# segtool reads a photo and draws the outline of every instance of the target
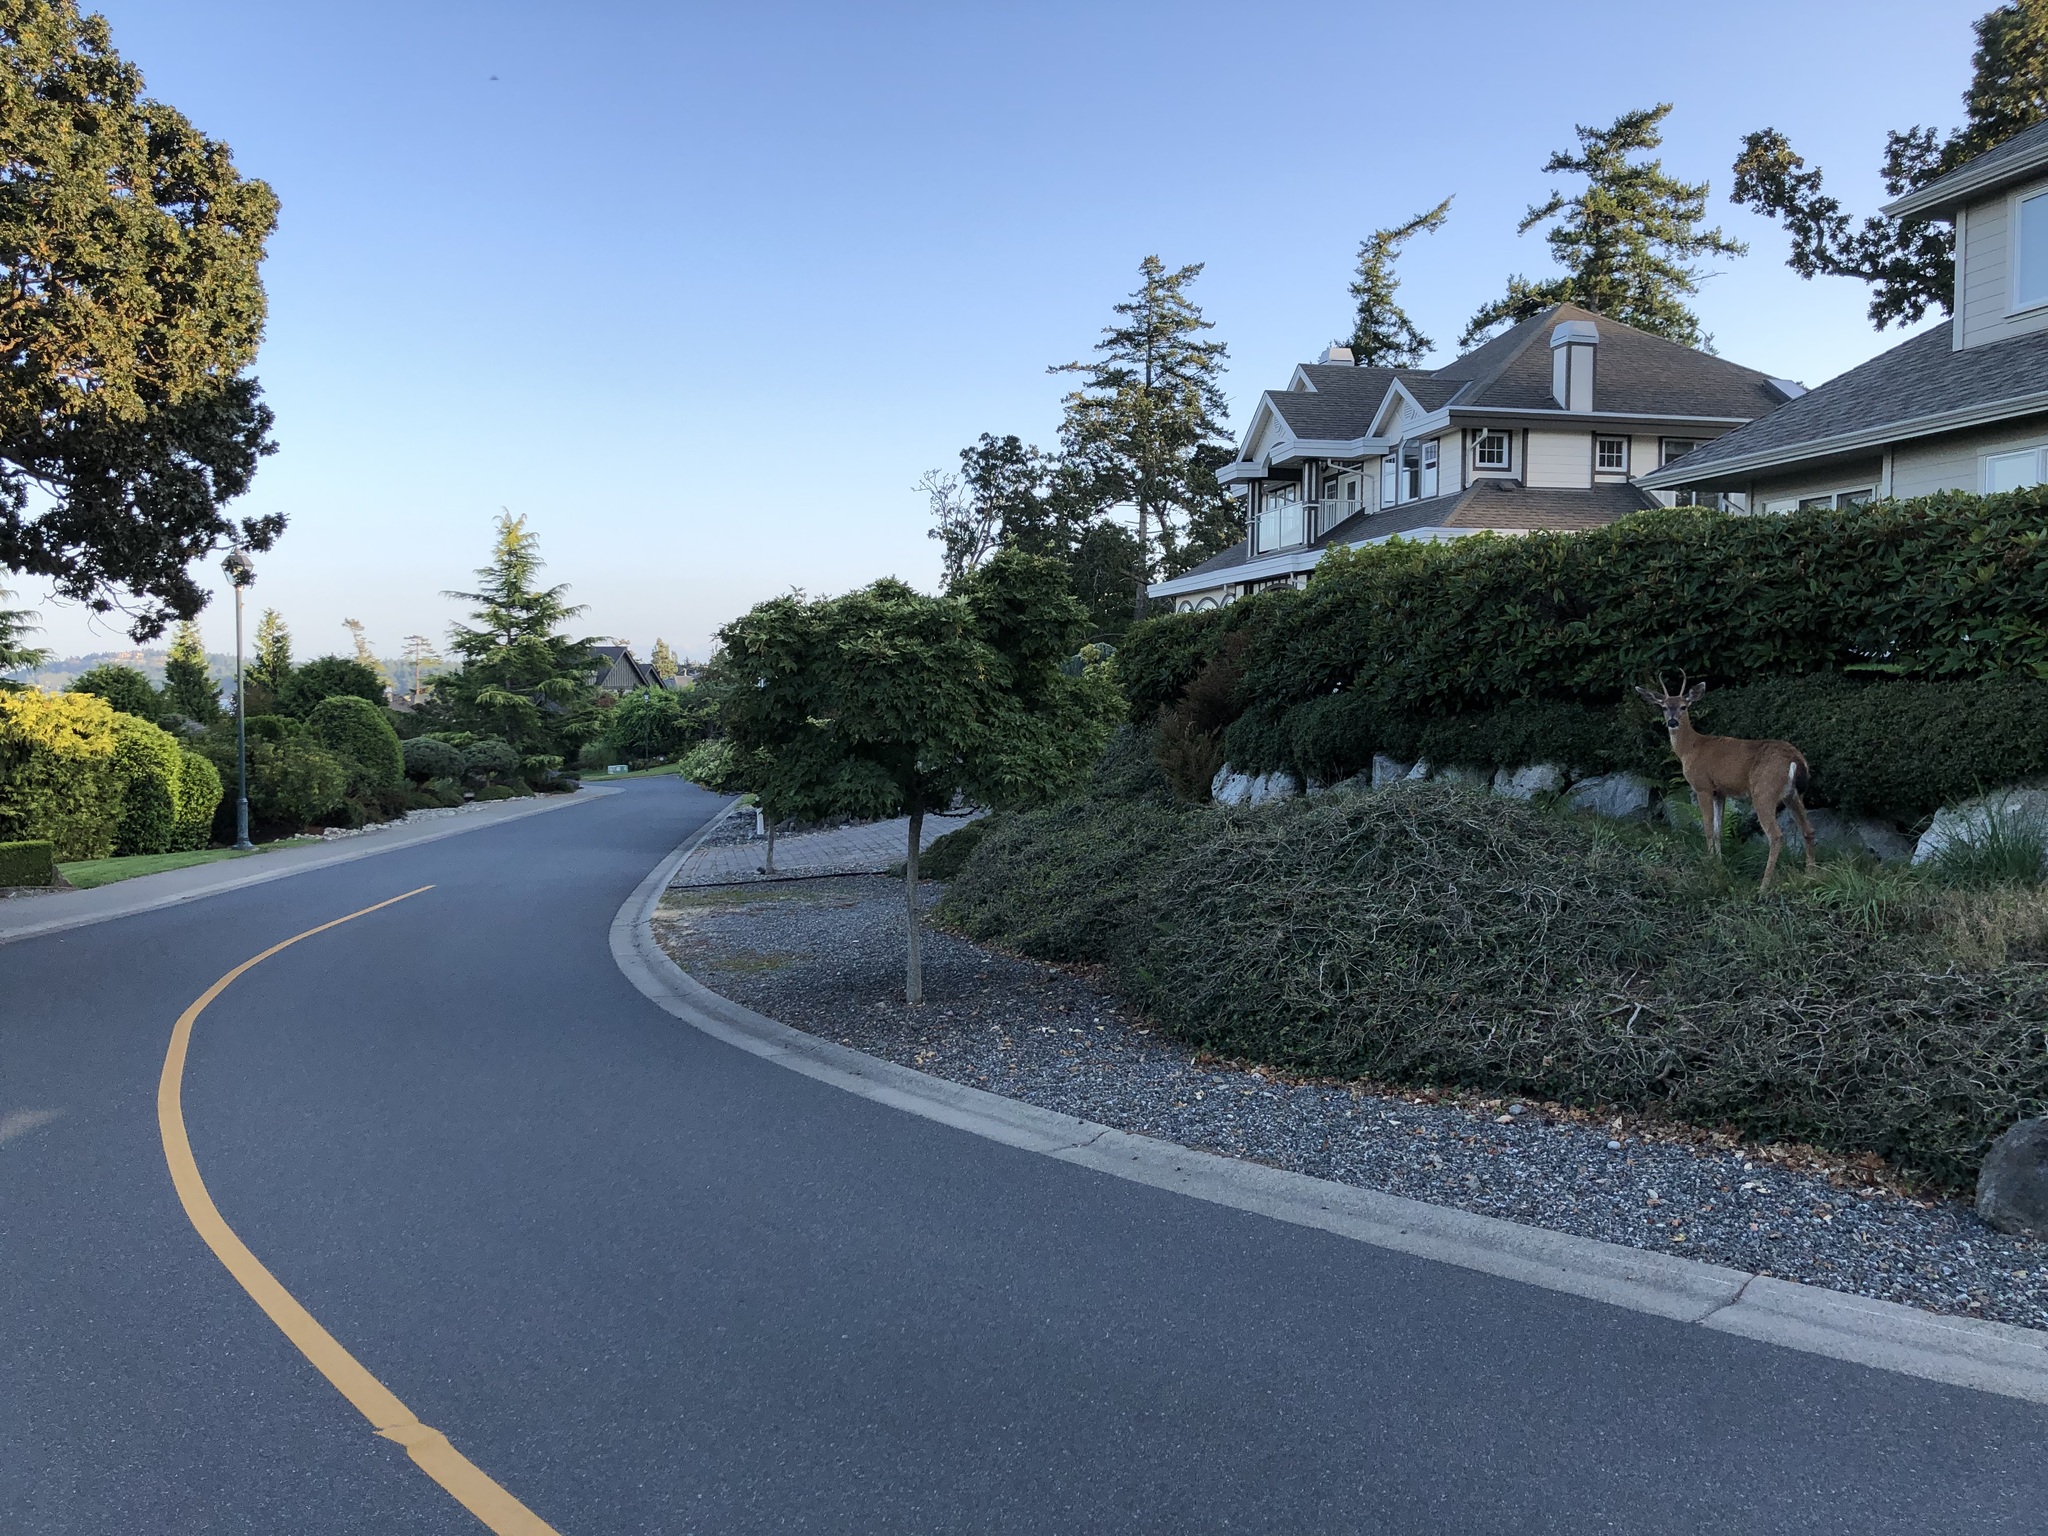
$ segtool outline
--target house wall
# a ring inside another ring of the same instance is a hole
[[[1528,433],[1526,485],[1533,487],[1568,488],[1589,488],[1592,484],[1592,438],[1587,432],[1551,432],[1532,430]]]
[[[1790,510],[1803,498],[1849,490],[1876,488],[1881,482],[1882,458],[1873,458],[1822,471],[1807,470],[1773,477],[1761,477],[1752,482],[1749,491],[1749,505],[1758,511],[1771,512]]]
[[[2048,445],[2048,415],[2035,415],[1991,428],[1902,444],[1893,453],[1892,495],[1905,499],[1948,489],[1975,492],[1983,490],[1981,461],[1990,454]]]
[[[1966,206],[1961,217],[1958,271],[1959,300],[1955,324],[1955,345],[1960,350],[2048,328],[2048,307],[2038,307],[2019,315],[2011,314],[2011,211],[2014,198],[2040,191],[2046,183],[2036,183]]]

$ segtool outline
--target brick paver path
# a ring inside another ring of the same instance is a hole
[[[903,861],[907,849],[908,817],[776,839],[774,878],[798,878],[837,874],[886,873]],[[746,843],[699,847],[680,865],[670,888],[735,883],[763,878],[766,841],[760,838]],[[974,817],[926,815],[921,830],[920,848],[928,847],[937,838],[964,825]],[[733,814],[751,819],[754,812],[743,808]]]

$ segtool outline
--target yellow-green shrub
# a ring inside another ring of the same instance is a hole
[[[210,759],[181,746],[179,774],[176,785],[176,829],[173,846],[175,851],[202,849],[206,846],[214,816],[224,794],[221,775]]]
[[[25,691],[0,693],[0,840],[49,840],[59,860],[99,858],[112,854],[123,809],[123,779],[116,761],[120,741],[113,726],[118,714],[103,700],[90,694],[51,694]]]

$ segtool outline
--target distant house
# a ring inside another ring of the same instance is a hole
[[[1243,502],[1246,539],[1179,577],[1152,584],[1148,592],[1183,611],[1217,606],[1267,586],[1301,584],[1329,546],[1373,544],[1395,537],[1438,541],[1484,531],[1508,534],[1593,528],[1679,497],[1645,490],[1647,474],[1780,407],[1803,392],[1800,387],[1566,304],[1551,307],[1439,369],[1355,368],[1347,349],[1333,346],[1318,363],[1298,365],[1286,388],[1260,396],[1235,459],[1218,472],[1225,488]]]
[[[1670,492],[1742,494],[1756,510],[1777,511],[1954,490],[1993,493],[2048,481],[2048,122],[2025,130],[1885,208],[1891,217],[1948,219],[1956,226],[1955,304],[1951,322],[1925,331],[1742,429],[1726,434],[1645,478],[1647,485]]]
[[[597,662],[592,682],[595,687],[604,692],[621,693],[663,685],[649,666],[637,660],[625,644],[592,645],[591,651]]]

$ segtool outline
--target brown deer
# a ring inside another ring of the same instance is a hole
[[[1680,693],[1672,694],[1659,678],[1656,692],[1644,686],[1635,690],[1661,712],[1672,746],[1699,808],[1707,849],[1717,860],[1720,856],[1724,803],[1727,796],[1747,794],[1770,845],[1760,889],[1770,887],[1784,843],[1778,813],[1788,804],[1803,837],[1807,872],[1816,870],[1815,837],[1802,800],[1810,778],[1808,763],[1798,748],[1782,740],[1754,740],[1701,734],[1690,724],[1689,710],[1707,690],[1704,682],[1687,686],[1682,673]]]

